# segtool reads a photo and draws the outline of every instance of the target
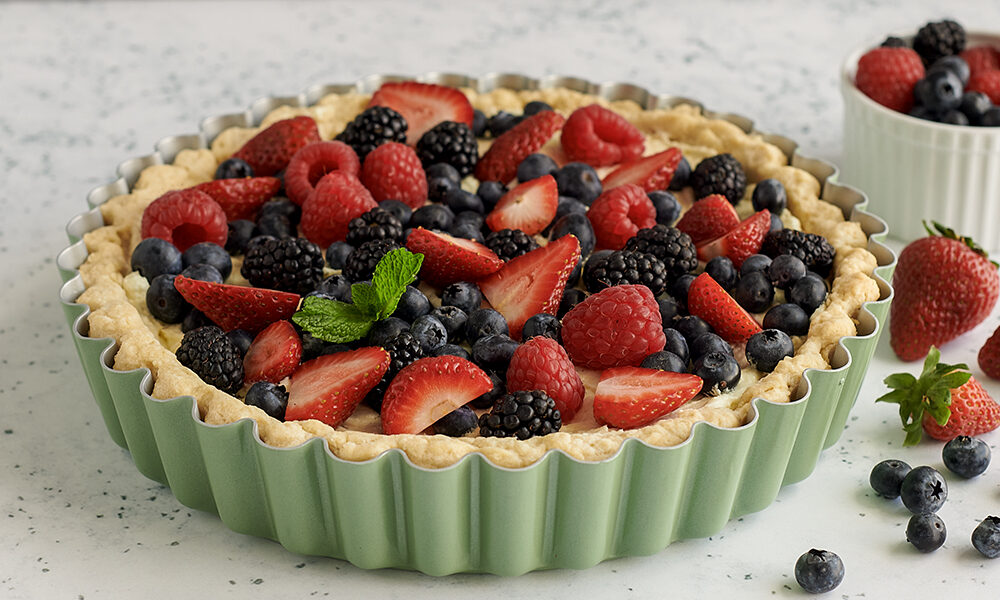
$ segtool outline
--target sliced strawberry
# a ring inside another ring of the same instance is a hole
[[[322,356],[302,364],[292,375],[288,388],[289,396],[285,416],[285,420],[297,420],[316,419],[334,427],[338,426],[351,415],[368,392],[380,381],[390,365],[390,354],[380,347],[366,347],[357,350],[341,352]]]
[[[596,104],[592,104],[575,110],[566,121],[561,134],[560,140],[568,160],[584,162],[594,167],[609,166],[641,157],[644,150],[645,138],[637,128],[617,113]]]
[[[420,276],[433,285],[443,286],[460,281],[475,281],[498,271],[505,264],[495,253],[485,246],[472,240],[455,237],[445,233],[437,232],[419,227],[409,233],[406,244],[407,250],[424,255]]]
[[[702,273],[695,278],[689,289],[687,301],[690,314],[700,317],[713,327],[717,334],[732,344],[737,344],[763,330],[754,318],[707,273]]]
[[[504,316],[508,323],[511,337],[520,340],[525,320],[538,313],[556,314],[569,276],[580,259],[580,244],[574,235],[566,235],[544,246],[510,260],[497,272],[479,281],[478,285],[491,305]]]
[[[499,231],[503,229],[519,229],[530,236],[542,231],[555,217],[558,206],[558,186],[552,174],[543,176],[521,183],[503,195],[495,207],[486,218],[486,223],[492,231]]]
[[[298,294],[274,290],[202,281],[179,275],[174,279],[175,287],[188,303],[204,313],[209,319],[225,330],[242,329],[252,332],[256,332],[277,321],[290,318],[298,307],[300,298]]]
[[[308,144],[320,141],[319,131],[314,120],[306,115],[278,121],[263,130],[245,143],[233,156],[248,162],[256,176],[271,176],[284,169],[297,151]]]
[[[281,180],[274,177],[250,177],[246,178],[214,180],[197,185],[194,189],[204,192],[214,199],[224,211],[229,221],[240,219],[254,220],[258,209],[266,202],[275,196],[281,188]]]
[[[277,383],[295,371],[301,359],[303,349],[301,341],[293,325],[288,320],[281,320],[273,323],[261,331],[252,342],[244,358],[245,383],[249,384],[261,381]]]
[[[545,110],[526,118],[520,123],[498,137],[476,164],[475,177],[481,181],[498,181],[505,184],[515,178],[518,165],[529,155],[539,151],[556,132],[560,130],[565,122],[565,118],[553,111]]]
[[[672,147],[659,153],[649,156],[635,159],[622,164],[616,169],[604,177],[602,184],[604,191],[621,185],[629,183],[640,186],[647,192],[667,189],[682,157],[682,153],[677,147]]]
[[[740,220],[735,208],[726,197],[720,194],[713,194],[695,202],[676,224],[677,229],[688,234],[696,245],[721,237],[740,224]]]
[[[403,368],[387,388],[381,410],[382,429],[385,434],[421,433],[439,419],[493,388],[490,376],[469,360],[453,356],[424,357]]]
[[[386,106],[401,114],[407,123],[407,144],[414,146],[423,134],[442,121],[460,122],[472,126],[474,111],[469,101],[463,93],[457,89],[439,85],[408,81],[384,83],[374,94],[367,106]]]
[[[312,192],[319,181],[327,174],[334,171],[341,171],[355,176],[359,176],[360,162],[357,155],[351,146],[339,141],[324,141],[306,145],[293,155],[289,162],[284,175],[285,188],[289,199],[300,207]]]
[[[570,359],[565,349],[556,340],[542,336],[535,336],[519,346],[514,352],[506,376],[506,385],[508,392],[542,390],[553,399],[564,423],[572,421],[582,404],[585,396],[585,388],[581,378]]]
[[[598,423],[624,429],[629,429],[644,426],[675,410],[698,394],[702,386],[702,380],[697,375],[626,366],[610,368],[602,371],[595,395],[593,408],[594,416]]]
[[[762,209],[722,236],[710,242],[697,246],[698,259],[706,262],[717,256],[726,256],[731,259],[738,270],[745,259],[760,251],[764,238],[770,229],[771,221],[768,209]]]

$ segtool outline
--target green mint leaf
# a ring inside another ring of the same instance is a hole
[[[398,304],[399,299],[405,291],[407,286],[415,280],[423,261],[423,255],[412,253],[404,248],[389,251],[377,264],[373,277],[373,286],[377,295],[380,308],[377,318],[386,318],[394,312]]]
[[[377,319],[382,306],[375,287],[371,284],[363,282],[361,283],[356,283],[351,286],[352,302],[363,314],[368,316],[373,319]]]
[[[322,340],[335,343],[345,343],[359,339],[366,335],[375,320],[366,315],[355,305],[332,300],[314,297],[306,297],[302,306],[292,317],[292,320],[315,337]]]

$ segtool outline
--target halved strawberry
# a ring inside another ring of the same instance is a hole
[[[717,256],[728,256],[738,270],[746,258],[760,251],[764,238],[770,229],[771,221],[770,214],[767,209],[762,209],[719,238],[697,246],[698,259],[706,262]]]
[[[545,175],[520,184],[503,195],[494,208],[486,218],[486,222],[492,231],[499,231],[503,229],[519,229],[530,236],[542,231],[555,217],[558,206],[558,187],[553,175]]]
[[[529,117],[498,137],[477,163],[475,173],[477,179],[481,181],[498,181],[505,184],[515,178],[518,165],[529,155],[539,151],[556,132],[560,130],[565,122],[565,118],[553,111],[543,110]]]
[[[261,331],[252,342],[244,358],[244,380],[246,384],[262,381],[277,383],[289,375],[298,367],[303,351],[301,340],[293,325],[288,320],[281,320],[273,323]]]
[[[451,121],[464,123],[471,127],[474,113],[471,104],[465,95],[457,89],[434,84],[407,81],[384,83],[373,95],[367,106],[386,106],[401,114],[407,123],[407,144],[414,146],[423,134],[442,121]]]
[[[604,177],[602,184],[604,191],[628,183],[640,186],[647,192],[667,189],[675,171],[682,157],[682,153],[677,147],[672,147],[659,153],[625,162],[616,169]]]
[[[734,345],[763,330],[756,320],[744,309],[707,273],[702,273],[695,278],[689,289],[687,301],[690,314],[700,317],[711,325],[718,335]]]
[[[194,189],[204,192],[214,199],[224,211],[229,221],[240,219],[254,220],[258,209],[266,202],[276,195],[281,187],[281,180],[274,177],[251,177],[247,178],[215,180],[196,185]]]
[[[424,255],[420,276],[433,285],[442,286],[459,281],[474,281],[496,272],[505,264],[492,250],[473,240],[455,237],[445,233],[437,232],[419,227],[409,233],[406,244],[407,250]]]
[[[248,162],[256,176],[271,176],[285,168],[294,154],[302,147],[321,140],[315,120],[307,116],[299,116],[294,118],[278,121],[263,130],[245,143],[233,156]]]
[[[722,236],[739,225],[740,220],[735,208],[726,197],[720,194],[713,194],[695,202],[676,224],[676,228],[683,232],[688,234],[696,245]]]
[[[403,368],[387,388],[381,410],[382,429],[385,434],[420,433],[442,417],[492,389],[493,385],[489,376],[471,361],[455,356],[424,357]]]
[[[624,429],[629,429],[644,426],[675,410],[698,394],[704,382],[697,375],[626,366],[609,368],[602,371],[595,395],[593,408],[594,416],[598,423]]]
[[[285,416],[286,420],[317,419],[335,428],[351,415],[365,396],[381,379],[387,370],[391,361],[389,353],[380,347],[367,347],[359,349],[321,356],[302,364],[292,375],[288,387],[289,396]]]
[[[289,319],[298,307],[300,298],[298,294],[275,290],[209,282],[191,279],[179,274],[174,281],[176,288],[186,301],[202,312],[212,321],[225,330],[242,329],[252,332],[257,332],[272,323],[284,319]]]
[[[511,336],[519,341],[525,320],[538,313],[556,314],[569,276],[580,259],[580,245],[576,237],[570,234],[562,237],[544,246],[510,260],[497,272],[479,281],[478,285],[491,306],[503,315],[508,323]]]

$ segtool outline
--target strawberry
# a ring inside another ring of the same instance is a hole
[[[495,273],[479,281],[478,285],[489,303],[506,318],[512,338],[520,340],[525,320],[538,313],[556,314],[569,276],[580,259],[580,244],[574,235],[566,235],[546,245],[514,258],[506,263]]]
[[[492,231],[499,231],[503,229],[519,229],[528,235],[534,235],[542,231],[555,217],[558,206],[558,188],[553,175],[546,175],[521,183],[504,194],[486,218],[486,223]]]
[[[918,443],[922,436],[922,430],[935,439],[947,441],[961,435],[973,437],[1000,428],[1000,406],[968,371],[967,364],[949,364],[939,363],[940,351],[932,346],[927,355],[919,379],[908,373],[899,373],[888,376],[883,382],[894,390],[880,397],[875,401],[900,404],[899,412],[906,435],[904,446]]]
[[[680,161],[682,154],[678,148],[672,147],[664,151],[650,156],[634,159],[624,163],[603,178],[602,184],[604,191],[629,183],[637,185],[647,192],[667,189]]]
[[[341,171],[334,171],[326,175],[317,183],[316,187],[303,204],[300,225],[303,235],[312,242],[324,248],[336,241],[345,241],[350,221],[377,206],[370,193],[357,177]]]
[[[266,327],[255,337],[244,358],[245,383],[250,384],[260,381],[277,383],[292,373],[298,367],[303,351],[302,343],[293,325],[288,320],[279,320]]]
[[[400,200],[414,210],[426,204],[428,193],[427,177],[415,150],[407,145],[396,142],[386,142],[376,148],[367,155],[362,166],[361,181],[370,192],[377,203],[390,198]]]
[[[965,49],[958,55],[968,64],[971,75],[975,75],[981,72],[996,70],[1000,69],[1000,51],[990,46],[982,45]]]
[[[640,229],[652,227],[656,224],[656,211],[652,202],[641,187],[631,184],[625,184],[614,189],[605,191],[593,202],[587,214],[595,233],[597,249],[621,250],[628,239],[634,236]]]
[[[390,365],[390,354],[380,347],[365,347],[357,350],[341,352],[322,356],[302,364],[292,375],[288,387],[289,396],[285,416],[285,420],[297,420],[316,419],[332,427],[337,427],[352,414],[368,392],[380,381]]]
[[[696,245],[721,237],[740,224],[740,220],[735,208],[726,197],[720,194],[712,194],[694,203],[676,224],[676,228],[688,234]]]
[[[645,139],[641,132],[624,118],[610,110],[595,104],[576,109],[566,121],[561,134],[561,144],[568,160],[583,162],[595,167],[607,166],[634,159],[642,156]]]
[[[309,196],[320,179],[327,174],[334,171],[340,171],[357,176],[360,169],[360,163],[356,153],[349,145],[339,141],[324,141],[310,144],[303,147],[292,156],[285,171],[284,180],[288,198],[294,203],[301,206]]]
[[[770,212],[766,209],[762,209],[719,238],[697,246],[698,259],[706,262],[717,256],[725,256],[731,259],[737,270],[741,266],[744,260],[750,256],[759,252],[771,225]]]
[[[266,202],[276,195],[281,187],[281,180],[273,177],[250,177],[246,178],[214,180],[197,185],[193,188],[205,193],[218,203],[225,213],[229,221],[241,219],[254,220],[258,209]]]
[[[564,117],[553,111],[545,110],[524,119],[520,123],[498,137],[483,156],[479,160],[476,166],[475,177],[481,181],[497,181],[505,184],[515,178],[518,165],[529,155],[539,151],[554,134],[561,129],[565,121]]]
[[[1000,327],[998,327],[980,350],[977,357],[978,363],[980,367],[987,376],[993,379],[1000,379]]]
[[[542,390],[553,399],[564,423],[571,422],[583,402],[585,391],[583,383],[563,347],[553,339],[542,336],[536,336],[521,344],[514,352],[507,372],[506,387],[508,392]]]
[[[1000,70],[994,70],[992,71],[982,72],[971,76],[966,87],[966,92],[980,92],[988,96],[994,105],[1000,105]]]
[[[732,344],[737,344],[747,339],[762,329],[755,319],[707,273],[702,273],[693,280],[690,286],[687,301],[689,313],[703,319],[723,338]]]
[[[913,90],[916,82],[924,77],[924,67],[920,57],[913,49],[904,47],[878,47],[867,52],[859,59],[855,80],[857,88],[873,100],[895,111],[908,112],[914,104]]]
[[[411,252],[423,254],[424,258],[420,271],[421,277],[433,285],[442,287],[458,281],[474,281],[495,273],[505,264],[492,250],[473,240],[455,237],[445,233],[433,231],[419,227],[410,232],[405,245]]]
[[[451,121],[463,123],[471,127],[474,113],[472,106],[464,94],[457,89],[434,84],[407,81],[384,83],[373,95],[367,106],[386,106],[401,114],[407,123],[407,145],[414,146],[423,134],[442,121]]]
[[[673,411],[698,394],[702,386],[702,380],[697,375],[626,366],[605,369],[601,373],[594,400],[594,417],[599,424],[625,429],[642,427]]]
[[[167,192],[148,205],[142,215],[140,230],[142,238],[157,237],[170,242],[182,252],[193,245],[202,242],[211,242],[223,247],[228,237],[227,217],[222,208],[205,192],[192,188]]]
[[[900,253],[893,278],[895,297],[890,308],[890,343],[897,356],[904,361],[916,360],[926,355],[931,346],[939,346],[957,337],[982,322],[990,313],[1000,295],[1000,279],[996,263],[991,262],[984,251],[969,238],[959,236],[953,231],[937,223],[933,223],[934,230],[927,228],[930,236],[912,242]]]
[[[252,332],[257,332],[273,322],[290,318],[299,306],[300,296],[297,294],[275,290],[209,282],[191,279],[179,274],[175,279],[175,287],[188,303],[204,313],[209,319],[225,330],[242,329]]]
[[[469,360],[453,356],[424,357],[403,368],[390,384],[385,394],[381,410],[382,428],[385,434],[419,433],[449,413],[492,389],[493,385],[489,375]]]
[[[261,131],[245,143],[233,156],[248,162],[256,176],[272,176],[285,168],[297,151],[308,144],[320,141],[319,131],[314,120],[306,115],[279,121]]]
[[[568,354],[575,365],[593,369],[638,365],[647,355],[663,350],[666,341],[659,306],[650,289],[644,285],[627,284],[608,287],[590,296],[572,308],[562,319],[562,339]]]

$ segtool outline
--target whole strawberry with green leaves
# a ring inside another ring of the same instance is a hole
[[[916,360],[926,356],[931,346],[939,346],[970,330],[983,321],[990,313],[1000,295],[1000,276],[995,262],[991,262],[984,251],[969,238],[957,235],[954,231],[937,223],[933,223],[933,230],[925,224],[930,236],[911,242],[900,254],[893,278],[895,297],[891,306],[890,328],[891,346],[899,358],[906,361]]]

